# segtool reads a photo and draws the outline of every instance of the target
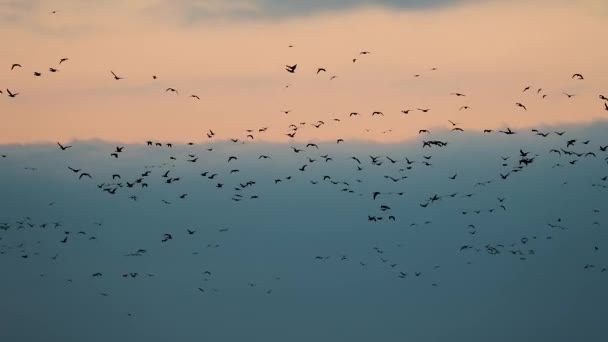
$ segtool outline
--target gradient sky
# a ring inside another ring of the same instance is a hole
[[[566,135],[543,138],[521,131],[515,137],[495,134],[435,132],[451,146],[437,150],[421,150],[419,143],[379,144],[370,143],[322,144],[296,154],[284,143],[239,144],[215,143],[212,153],[203,149],[212,145],[161,147],[127,145],[119,160],[107,156],[116,145],[100,142],[78,142],[70,150],[60,151],[55,144],[0,146],[6,158],[0,160],[0,224],[10,224],[8,231],[0,230],[0,301],[0,341],[202,341],[430,341],[514,341],[567,342],[578,339],[593,342],[605,341],[608,295],[606,291],[608,259],[608,206],[605,201],[607,189],[595,186],[608,173],[603,155],[580,159],[576,165],[569,165],[570,158],[546,153],[551,147],[564,146],[567,139],[591,139],[590,145],[576,144],[575,151],[597,150],[597,145],[607,145],[607,122],[542,128],[547,131],[566,130]],[[97,189],[96,184],[112,182],[111,175],[118,173],[128,182],[146,171],[151,171],[148,188],[120,188],[114,196]],[[536,163],[503,181],[497,175],[505,171],[499,156],[510,156],[509,165],[516,164],[520,148],[538,155]],[[419,161],[410,172],[398,172],[405,162],[372,167],[367,156],[377,154]],[[366,215],[388,215],[378,209],[380,204],[389,205],[397,222],[369,223]],[[334,162],[315,161],[304,173],[297,170],[307,158],[329,153]],[[233,202],[233,187],[252,179],[257,185],[240,192],[246,200]],[[351,184],[352,194],[339,191],[345,186],[322,181],[323,174]],[[436,192],[445,198],[424,209],[418,205]],[[506,246],[500,255],[490,255],[483,250],[486,244]],[[93,179],[79,179],[67,165],[92,173]],[[182,180],[169,186],[161,175],[168,170]],[[349,156],[361,157],[364,170],[358,172]],[[410,178],[394,183],[382,176],[406,175]],[[433,167],[422,167],[420,160],[431,153]],[[213,181],[199,175],[202,170],[220,174]],[[143,257],[125,257],[139,248],[149,251]],[[185,162],[190,152],[201,156],[196,164]],[[480,252],[458,250],[467,244],[480,248]],[[497,197],[505,197],[506,212],[499,208]],[[507,251],[523,250],[526,261]],[[161,242],[163,233],[172,233],[173,241]],[[139,272],[138,278],[122,278],[126,272]],[[384,193],[375,201],[370,198],[373,190]],[[237,155],[239,160],[226,164],[227,155]],[[564,229],[550,228],[559,218]],[[399,271],[410,273],[407,279],[398,279]],[[294,177],[275,185],[274,178]],[[474,185],[487,179],[495,182],[485,186]],[[477,234],[471,236],[469,224],[476,225]],[[392,269],[381,257],[399,265]],[[241,173],[228,175],[231,168],[241,169]],[[103,278],[90,277],[94,272],[103,272]],[[216,181],[226,184],[222,190],[215,187]],[[258,160],[262,152],[273,159]],[[596,264],[596,269],[583,269],[586,264]],[[404,196],[387,195],[403,190]],[[320,262],[315,256],[331,257]],[[445,196],[458,191],[456,198]],[[447,178],[457,172],[457,180]],[[186,229],[198,231],[188,236]]]
[[[319,342],[485,341],[604,342],[608,333],[608,201],[608,102],[597,98],[608,94],[608,3],[603,0],[376,0],[232,0],[106,0],[0,0],[0,179],[0,342],[214,341]],[[441,140],[446,146],[422,147],[422,140]],[[294,140],[285,136],[291,123],[299,127]],[[298,63],[296,74],[286,73],[285,65]],[[510,136],[496,131],[507,126],[518,132]],[[574,72],[584,74],[584,81],[571,78]],[[255,140],[246,139],[246,129],[252,129]],[[114,81],[110,69],[126,79]],[[449,119],[465,131],[456,133]],[[5,89],[20,93],[11,99]],[[56,142],[72,145],[62,151]],[[310,124],[324,120],[320,129]],[[180,95],[164,91],[175,87]],[[168,232],[174,239],[161,241]],[[328,69],[316,76],[317,67]]]
[[[337,1],[139,1],[22,1],[0,0],[0,25],[4,39],[0,61],[0,86],[22,93],[16,98],[0,97],[3,119],[0,142],[63,141],[94,138],[137,143],[149,138],[176,141],[200,141],[208,129],[214,129],[218,138],[243,137],[244,129],[271,128],[257,138],[283,142],[290,123],[326,121],[328,126],[299,130],[296,140],[347,138],[396,141],[411,137],[419,128],[448,125],[447,119],[460,122],[464,128],[522,127],[540,124],[579,123],[607,116],[597,101],[598,94],[608,93],[608,49],[601,39],[608,34],[608,6],[602,1]],[[405,116],[399,110],[430,106],[430,113]],[[70,58],[55,75],[46,71],[64,57]],[[284,64],[299,64],[296,74],[285,73]],[[582,73],[586,79],[582,82],[570,79],[573,73]],[[111,77],[110,69],[127,79],[117,82]],[[347,121],[349,112],[361,112],[364,116]],[[375,109],[385,112],[385,118],[369,116]],[[465,92],[466,98],[449,97],[449,92]],[[523,112],[513,104],[522,101],[530,110]],[[180,96],[163,91],[169,86],[178,89]],[[327,74],[315,75],[317,66],[327,68]],[[21,63],[24,68],[10,72],[12,63]],[[535,88],[543,88],[544,100],[535,94]],[[533,92],[522,94],[521,90],[530,84]],[[394,127],[402,128],[389,134],[379,133]],[[575,93],[575,98],[567,99],[561,92]],[[372,55],[358,56],[361,50],[370,50]],[[34,71],[44,72],[41,78],[32,77]],[[463,104],[472,107],[466,111],[457,111]],[[197,93],[201,101],[186,97]],[[339,124],[329,122],[333,118],[343,119]],[[293,109],[288,116],[279,111]],[[339,77],[329,82],[331,74]]]

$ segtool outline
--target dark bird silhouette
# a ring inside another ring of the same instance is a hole
[[[9,97],[13,98],[17,96],[18,95],[20,94],[18,93],[13,93],[8,89],[6,89],[7,92]]]
[[[521,103],[517,102],[516,105],[517,106],[522,108],[527,111],[527,110],[526,106]]]
[[[290,72],[291,73],[295,73],[296,67],[297,69],[297,64],[292,65],[294,66],[286,65],[286,71]]]
[[[125,78],[121,77],[120,77],[116,75],[112,70],[111,73],[113,76],[115,80],[120,80]]]
[[[83,177],[87,177],[91,179],[92,179],[92,176],[88,173],[81,173],[79,177],[79,179],[82,179]]]
[[[575,79],[573,78],[575,78],[579,80],[583,80],[584,79],[583,75],[579,73],[574,73],[576,74],[573,74],[571,78]]]
[[[58,145],[62,151],[68,149],[72,147],[73,146],[69,145],[65,146],[58,142],[57,143]]]

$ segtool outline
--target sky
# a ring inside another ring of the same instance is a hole
[[[79,1],[73,0],[0,0],[0,133],[0,341],[336,341],[547,341],[607,340],[608,285],[608,137],[608,47],[602,40],[608,33],[608,6],[605,1],[407,0],[402,1],[188,0]],[[295,74],[286,71],[285,66],[298,64]]]
[[[103,1],[6,1],[0,3],[2,33],[9,42],[2,49],[0,80],[3,88],[22,93],[15,98],[1,97],[0,104],[5,112],[0,139],[2,143],[64,141],[93,138],[134,143],[153,138],[170,141],[202,141],[210,128],[221,138],[244,137],[244,130],[269,127],[267,133],[256,138],[271,141],[287,141],[286,130],[291,123],[339,120],[318,129],[303,129],[294,139],[364,138],[375,141],[396,142],[412,138],[420,126],[447,127],[449,118],[467,128],[526,127],[541,124],[590,122],[606,115],[595,99],[606,92],[608,49],[600,41],[608,32],[605,22],[608,9],[603,1],[349,1],[305,2],[297,1]],[[286,73],[284,66],[299,64],[295,74]],[[584,83],[571,78],[573,73],[584,74]],[[362,113],[355,121],[347,119],[350,112]],[[426,116],[414,110],[418,108],[432,108]],[[384,118],[371,117],[372,111],[383,111]],[[514,106],[514,102],[526,104],[528,112]],[[126,79],[114,81],[111,70]],[[387,134],[380,133],[394,127],[404,128]],[[11,71],[12,63],[19,63],[24,67]],[[318,67],[327,68],[327,73],[315,74]],[[164,91],[169,87],[177,89],[180,95]],[[468,97],[449,96],[453,92],[465,93]],[[51,66],[60,70],[55,73],[47,72]],[[42,77],[33,77],[33,71],[42,72]],[[400,110],[415,109],[407,116]],[[70,59],[58,67],[60,58]],[[562,92],[577,95],[568,99]],[[520,91],[530,85],[528,94]]]
[[[380,340],[458,341],[511,340],[568,341],[581,337],[587,341],[603,341],[608,332],[602,319],[606,316],[607,251],[606,162],[598,147],[606,145],[606,121],[592,124],[543,127],[543,132],[566,131],[563,137],[551,134],[546,139],[521,130],[514,136],[468,132],[435,131],[437,138],[450,142],[446,148],[421,149],[419,141],[393,144],[364,142],[319,143],[319,150],[301,143],[292,146],[304,151],[296,153],[286,143],[214,143],[168,146],[125,145],[118,159],[109,156],[116,144],[98,141],[77,141],[64,152],[53,144],[3,145],[0,222],[10,228],[0,231],[0,268],[4,270],[0,291],[4,309],[0,311],[0,339],[15,341],[60,340],[64,341],[193,340],[239,341],[244,339],[275,341],[345,340],[356,341]],[[537,160],[503,181],[500,176],[517,166],[521,148]],[[580,152],[597,151],[598,157],[569,157],[547,152],[553,147]],[[147,188],[125,186],[148,170]],[[371,165],[369,155],[380,155],[382,166]],[[422,209],[434,193],[443,198]],[[566,140],[591,141],[566,148]],[[495,246],[502,252],[493,256],[485,246]],[[408,176],[394,183],[384,176]],[[368,216],[384,217],[383,222],[369,222]],[[180,180],[167,185],[163,174]],[[195,163],[187,162],[191,153],[201,158]],[[144,256],[126,256],[144,248]],[[234,191],[250,180],[255,185]],[[92,179],[78,177],[83,172],[91,173]],[[319,156],[327,154],[334,160],[326,162]],[[432,166],[422,166],[426,154]],[[405,159],[416,162],[409,171]],[[131,272],[139,273],[135,278],[121,276]],[[374,191],[382,192],[376,200],[371,199]],[[113,195],[101,189],[118,189]],[[161,242],[167,232],[173,239]],[[349,157],[360,158],[361,166]],[[239,158],[228,163],[229,155]]]

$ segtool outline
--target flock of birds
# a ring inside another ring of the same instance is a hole
[[[64,172],[73,176],[75,182],[90,183],[95,182],[96,187],[90,187],[111,196],[124,196],[135,203],[147,195],[148,188],[175,185],[185,180],[179,167],[203,165],[197,177],[209,183],[223,193],[228,193],[235,207],[249,201],[263,201],[265,193],[257,188],[259,182],[267,182],[275,186],[298,179],[306,180],[312,187],[325,184],[345,196],[356,196],[367,200],[371,210],[367,213],[354,213],[369,224],[384,223],[412,227],[432,224],[431,217],[425,221],[404,223],[406,219],[392,207],[407,195],[402,184],[415,177],[414,172],[435,166],[434,150],[451,148],[449,136],[464,131],[460,123],[449,120],[450,128],[443,138],[430,138],[430,129],[419,128],[421,155],[416,158],[411,156],[361,155],[340,156],[328,152],[327,145],[347,144],[344,139],[336,138],[335,142],[316,142],[298,143],[293,140],[285,148],[300,162],[293,167],[294,174],[263,180],[249,178],[240,161],[252,157],[236,153],[224,155],[226,171],[211,170],[204,153],[223,153],[213,149],[217,133],[211,128],[204,133],[209,142],[201,143],[189,142],[183,145],[175,143],[150,140],[145,142],[146,149],[162,150],[166,162],[155,165],[144,165],[138,175],[127,175],[116,172],[109,176],[99,175],[85,165],[65,165]],[[523,147],[509,155],[500,156],[499,164],[502,170],[491,179],[481,180],[470,185],[467,191],[447,193],[431,193],[417,201],[416,210],[429,210],[440,203],[474,197],[478,188],[490,188],[493,183],[510,181],[536,164],[539,159],[552,157],[561,158],[551,167],[556,168],[573,167],[587,158],[602,159],[608,164],[608,146],[570,136],[566,131],[545,132],[537,129],[525,133],[506,127],[502,129],[484,129],[483,135],[504,135],[516,138],[524,134],[532,134],[540,138],[555,137],[553,148],[543,153],[533,152]],[[29,260],[33,258],[48,258],[54,261],[61,260],[63,246],[80,242],[80,236],[94,242],[99,235],[85,229],[75,232],[64,227],[62,222],[39,222],[32,216],[0,222],[0,256],[7,258],[14,257],[18,260]],[[507,255],[520,260],[532,258],[538,252],[533,241],[554,240],[554,235],[569,228],[561,217],[547,222],[548,233],[543,236],[523,236],[508,242],[476,243],[474,238],[481,228],[472,219],[478,215],[496,215],[509,211],[509,200],[496,193],[496,201],[483,208],[470,208],[460,211],[461,215],[471,217],[471,223],[466,226],[466,233],[472,237],[470,242],[457,246],[454,250],[466,255],[473,253],[486,253],[490,255]],[[439,269],[441,265],[434,265],[426,269],[403,269],[398,261],[386,256],[386,248],[372,246],[372,250],[378,261],[394,274],[395,279],[424,278],[425,274]],[[181,232],[169,231],[158,237],[158,246],[136,246],[124,253],[125,257],[143,258],[168,244],[177,243],[180,238],[197,236],[198,230],[190,227],[182,227]],[[54,242],[19,241],[19,232],[28,229],[52,229],[60,235]],[[130,278],[163,276],[159,274],[136,272],[96,271],[85,276],[94,278],[115,277]],[[289,139],[295,138],[298,132],[313,126],[316,130],[327,124],[324,120],[313,122],[295,122],[289,125],[284,133]],[[266,133],[270,125],[245,130],[243,136],[231,138],[228,143],[238,146]],[[354,259],[349,255],[312,255],[311,262],[323,263],[334,260],[345,262]],[[185,192],[157,199],[168,207],[189,199],[191,193]],[[582,269],[608,274],[608,264],[598,260],[581,264]],[[388,182],[395,191],[362,191],[361,183],[375,183]],[[338,158],[352,170],[350,174],[331,175],[331,168]],[[121,159],[128,150],[127,146],[117,146],[105,155],[111,159]],[[78,144],[57,142],[58,153],[68,154],[79,148]],[[202,295],[220,290],[197,284],[192,286],[192,291]],[[364,114],[354,111],[332,119],[335,124]],[[365,172],[369,169],[382,170],[384,179],[368,179]],[[462,173],[447,169],[444,180],[458,182]],[[57,253],[45,256],[39,250],[40,244],[52,244]],[[608,176],[592,181],[592,187],[608,188]],[[534,89],[526,85],[521,92],[534,92],[544,99],[548,96],[541,88]],[[6,87],[6,95],[11,98],[27,96],[27,94]],[[60,58],[58,66],[47,69],[51,73],[57,73],[59,66],[69,66],[69,58]],[[413,110],[428,114],[432,108],[401,109],[401,115],[409,115]],[[287,64],[284,69],[291,75],[302,71],[297,64]],[[254,157],[259,164],[277,157],[273,155],[261,154]],[[599,105],[608,112],[608,97],[599,94]],[[127,78],[111,70],[107,73],[117,81],[128,82]],[[582,74],[576,73],[570,76],[573,82],[585,82]],[[205,282],[214,276],[209,269],[200,272]],[[371,51],[361,51],[351,62],[371,55]],[[229,234],[234,228],[217,227],[218,234]],[[17,62],[10,66],[11,72],[18,72],[24,67]],[[447,95],[466,99],[468,94],[455,91]],[[165,93],[181,94],[175,87],[163,87]],[[528,107],[522,102],[515,102],[513,106],[528,112]],[[371,117],[384,117],[384,111],[372,111]],[[308,176],[311,168],[324,174],[320,176]],[[371,261],[357,260],[358,266],[367,267]],[[592,221],[592,226],[599,228],[603,223],[599,219]],[[33,77],[43,77],[42,71],[32,70]],[[318,67],[315,74],[326,73],[328,68]],[[220,248],[221,244],[209,243],[206,248]],[[469,105],[463,104],[458,107],[460,111],[469,109]],[[177,148],[186,151],[182,156],[174,153]],[[563,97],[572,98],[577,95],[563,92]],[[267,287],[264,292],[269,295],[273,293],[273,288]],[[252,281],[245,285],[253,288],[258,285]],[[433,287],[439,287],[437,280],[428,284]],[[197,94],[189,94],[191,98],[201,100]],[[2,153],[2,159],[11,159],[10,155]],[[103,290],[100,295],[106,297],[111,294]],[[599,214],[601,209],[593,208],[593,214]],[[67,278],[67,282],[75,282],[75,278]],[[600,249],[599,244],[593,247],[596,252]],[[287,116],[292,110],[282,110]],[[330,80],[336,79],[337,75],[331,75]],[[157,75],[152,75],[153,80],[158,80]]]

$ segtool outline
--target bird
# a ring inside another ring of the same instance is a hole
[[[9,97],[13,98],[17,96],[18,95],[20,94],[18,93],[13,93],[8,89],[6,89],[7,92]]]
[[[22,67],[21,64],[15,63],[13,65],[12,63],[11,70],[11,71],[16,67],[20,67],[20,68]]]
[[[527,111],[527,110],[526,106],[521,103],[517,102],[516,105],[517,106],[522,108]]]
[[[115,80],[120,80],[124,78],[122,77],[120,77],[116,75],[112,70],[111,73],[113,76]]]
[[[198,100],[200,100],[200,97],[196,95],[192,94],[194,95],[190,95],[190,97],[195,98]]]
[[[179,92],[175,89],[170,87],[166,89],[165,92],[169,91],[173,92],[177,95],[179,95]]]
[[[291,73],[295,73],[296,67],[297,69],[297,64],[292,65],[294,66],[286,65],[286,70]]]
[[[319,69],[318,67],[316,74],[319,74],[321,71],[326,72],[326,69],[321,67]]]
[[[502,130],[498,132],[508,135],[512,135],[516,133],[516,132],[513,131],[509,128],[508,127],[506,131],[502,131]]]
[[[574,73],[576,74],[573,74],[571,78],[575,79],[573,78],[575,78],[579,80],[583,80],[584,79],[583,75],[579,73]]]
[[[92,179],[92,176],[88,173],[81,173],[79,177],[79,179],[82,179],[83,177],[87,177],[91,179]]]
[[[66,150],[72,147],[73,146],[69,145],[65,146],[58,142],[57,143],[59,147],[62,151]]]

